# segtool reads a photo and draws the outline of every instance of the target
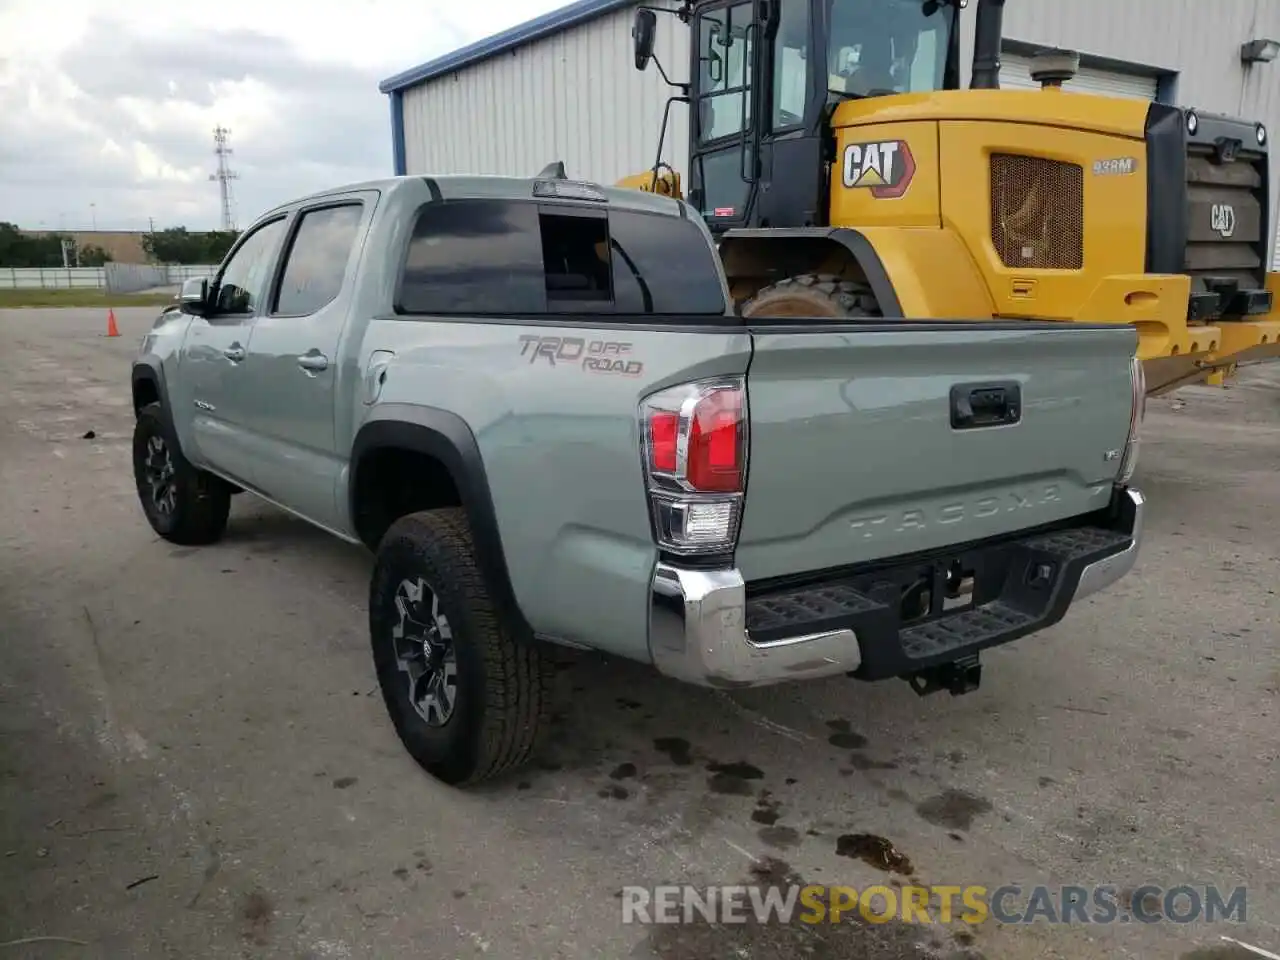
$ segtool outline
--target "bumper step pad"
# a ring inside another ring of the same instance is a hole
[[[747,605],[748,628],[754,636],[763,636],[775,631],[794,632],[794,628],[802,625],[806,633],[815,633],[827,629],[835,629],[848,622],[849,618],[884,609],[883,605],[864,595],[851,585],[838,584],[802,588],[749,601]]]
[[[1125,549],[1132,541],[1130,535],[1099,527],[1074,527],[960,552],[956,557],[929,557],[817,584],[786,587],[747,597],[746,628],[753,643],[763,645],[783,639],[841,629],[854,630],[862,650],[863,663],[856,675],[869,679],[908,675],[917,670],[973,655],[983,648],[1006,642],[1054,623],[1064,614],[1084,566]],[[904,624],[899,613],[902,590],[932,567],[938,569],[953,562],[975,571],[975,605]],[[1033,583],[1035,570],[1053,570],[1050,578]]]

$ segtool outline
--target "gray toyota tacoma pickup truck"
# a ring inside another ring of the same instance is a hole
[[[633,658],[681,681],[726,689],[843,674],[862,680],[905,678],[920,692],[965,692],[979,682],[979,652],[1055,624],[1075,601],[1114,582],[1132,568],[1141,535],[1144,498],[1131,485],[1144,394],[1132,327],[1024,322],[745,320],[736,315],[708,228],[681,200],[555,178],[406,177],[345,187],[278,207],[246,229],[214,277],[189,282],[145,337],[132,368],[136,489],[153,530],[174,544],[211,544],[224,533],[232,495],[245,490],[375,554],[368,603],[372,653],[388,713],[405,747],[428,772],[451,784],[474,782],[527,761],[547,723],[554,644]]]

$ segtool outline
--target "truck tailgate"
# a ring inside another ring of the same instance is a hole
[[[913,554],[1037,527],[1106,507],[1127,437],[1132,401],[1130,362],[1137,343],[1133,327],[1026,322],[958,322],[801,326],[783,321],[752,322],[753,350],[747,381],[750,439],[744,513],[736,557],[747,582]]]

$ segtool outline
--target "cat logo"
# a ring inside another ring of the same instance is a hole
[[[843,158],[843,183],[846,188],[867,188],[876,199],[889,199],[900,198],[906,193],[915,171],[915,162],[908,144],[901,140],[863,143],[852,143],[845,147]]]
[[[1233,236],[1236,224],[1236,216],[1233,206],[1226,204],[1213,204],[1210,211],[1211,229],[1227,240]]]

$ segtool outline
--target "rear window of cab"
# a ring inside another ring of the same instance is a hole
[[[631,317],[679,315],[724,316],[726,306],[716,255],[696,223],[669,215],[613,210],[596,205],[484,199],[464,199],[429,202],[418,211],[402,268],[395,301],[397,313],[409,315],[523,315],[588,313]]]

